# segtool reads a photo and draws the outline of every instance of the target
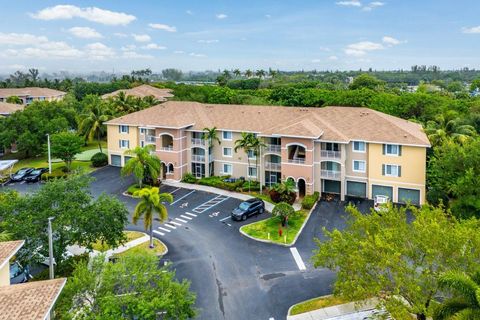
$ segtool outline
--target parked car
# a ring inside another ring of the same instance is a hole
[[[385,210],[387,205],[390,200],[388,196],[382,195],[376,195],[374,198],[374,210],[378,212]]]
[[[247,219],[249,217],[258,214],[262,214],[265,210],[265,205],[263,201],[263,200],[257,198],[253,198],[243,202],[236,208],[232,211],[231,216],[232,220],[238,221],[242,220],[243,221]]]
[[[29,268],[27,267],[22,267],[18,261],[13,262],[15,263],[10,264],[10,284],[15,284],[27,282],[31,277],[29,273]]]
[[[40,181],[41,175],[49,170],[46,168],[37,168],[29,173],[24,179],[27,183],[32,182],[36,182]]]
[[[29,174],[34,170],[36,169],[34,168],[23,168],[19,170],[16,173],[11,176],[10,181],[12,182],[16,182],[21,181]]]

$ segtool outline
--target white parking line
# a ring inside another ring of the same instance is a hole
[[[153,232],[162,236],[166,235],[165,234],[156,230],[153,230]]]
[[[222,219],[221,219],[218,221],[223,221],[231,218],[229,215],[228,217],[226,217]]]
[[[170,230],[160,227],[157,228],[159,229],[166,232],[172,232]]]
[[[188,221],[178,218],[175,218],[175,220],[177,220],[183,223],[187,223]]]
[[[171,194],[175,193],[177,191],[182,189],[180,188],[178,188],[169,193]]]
[[[185,195],[179,198],[170,204],[171,205],[175,204],[176,203],[189,195],[195,192],[195,190],[192,190],[192,191]]]
[[[167,227],[168,227],[172,229],[176,229],[177,228],[173,225],[171,225],[167,223],[163,224]]]
[[[202,213],[208,210],[222,202],[230,198],[228,197],[223,195],[219,195],[215,197],[200,205],[193,209],[191,210],[194,212],[198,213]]]
[[[298,251],[295,247],[291,247],[290,250],[297,265],[300,271],[301,270],[306,270],[306,267]]]
[[[192,218],[184,215],[180,215],[181,217],[188,220],[192,220]]]
[[[181,226],[181,224],[174,221],[169,221],[169,223],[177,226]]]
[[[192,213],[186,212],[185,213],[185,214],[195,217],[197,217],[197,215]]]

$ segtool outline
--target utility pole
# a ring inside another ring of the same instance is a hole
[[[48,220],[48,234],[49,254],[49,273],[50,279],[54,279],[54,265],[53,248],[53,244],[52,225],[52,220],[54,219],[53,217],[49,217]]]
[[[49,174],[53,173],[52,172],[51,158],[50,143],[50,135],[48,134],[46,134],[47,136],[48,153],[48,160],[49,170]]]

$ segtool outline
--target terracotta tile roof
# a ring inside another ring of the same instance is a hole
[[[8,115],[13,113],[16,111],[23,110],[24,106],[25,105],[11,104],[13,103],[0,102],[0,115]]]
[[[66,281],[65,277],[51,280],[32,282],[2,287],[0,287],[0,320],[42,320],[46,319],[48,314],[58,297]]]
[[[162,89],[154,87],[149,85],[144,84],[130,89],[125,89],[119,90],[103,95],[102,98],[107,98],[112,97],[117,95],[121,92],[124,92],[128,96],[133,96],[143,98],[148,96],[152,96],[161,101],[166,101],[166,97],[167,98],[173,97],[172,90],[170,89]]]
[[[66,94],[65,92],[48,88],[32,87],[27,87],[25,88],[0,88],[0,97],[6,98],[12,96],[17,96],[21,97],[25,96],[38,97],[50,97],[61,96]]]
[[[201,130],[206,127],[216,127],[220,130],[243,131],[254,132],[264,135],[272,135],[306,137],[331,141],[348,142],[352,140],[363,140],[371,142],[385,142],[425,146],[430,146],[429,141],[420,125],[376,111],[367,108],[331,106],[322,108],[305,108],[293,107],[203,104],[196,102],[169,101],[159,105],[109,121],[107,124],[122,124],[140,126],[165,127],[176,128],[192,126],[188,129]]]
[[[15,241],[8,241],[0,242],[0,269],[4,267],[5,265],[9,263],[9,261],[23,245],[24,244],[24,240],[17,240]]]

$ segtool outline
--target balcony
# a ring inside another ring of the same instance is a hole
[[[157,150],[160,151],[165,151],[169,152],[173,151],[173,146],[168,146],[164,147],[161,147]]]
[[[280,163],[266,162],[265,163],[265,170],[270,171],[281,171],[281,165]]]
[[[303,158],[294,158],[292,159],[288,159],[288,163],[297,164],[305,164],[305,159]]]
[[[339,151],[321,150],[321,156],[322,158],[335,159],[340,159],[341,157],[341,152]]]
[[[323,170],[322,168],[321,173],[321,178],[332,179],[340,179],[341,177],[341,173],[340,171],[328,170]]]
[[[157,137],[153,136],[148,135],[146,136],[145,137],[145,143],[148,144],[155,144],[156,138]]]
[[[205,146],[206,142],[204,139],[198,138],[192,138],[191,141],[191,145],[194,146]]]
[[[281,153],[281,145],[270,144],[266,144],[265,148],[265,152],[274,153]]]
[[[192,155],[192,162],[200,162],[204,163],[205,161],[205,156],[203,155],[194,155],[196,154]]]

